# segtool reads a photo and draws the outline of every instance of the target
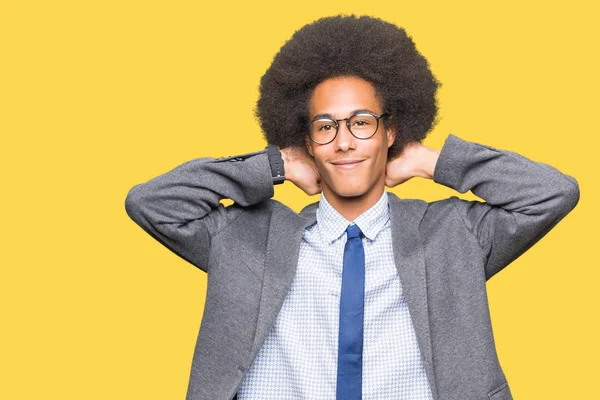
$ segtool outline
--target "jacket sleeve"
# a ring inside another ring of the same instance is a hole
[[[516,153],[466,141],[450,134],[447,138],[441,151],[433,175],[434,181],[463,193],[470,190],[486,202],[462,200],[454,196],[451,200],[468,229],[478,240],[479,244],[487,258],[485,269],[486,281],[493,276],[535,244],[575,207],[579,199],[579,186],[575,179],[546,164],[532,161]]]
[[[181,257],[207,273],[211,238],[232,222],[243,208],[237,207],[225,207],[219,202],[226,197],[241,207],[253,205],[271,198],[274,193],[268,157],[265,150],[240,156],[221,158],[198,158],[180,165],[174,169],[130,189],[125,200],[125,208],[128,215],[145,231],[162,244]]]

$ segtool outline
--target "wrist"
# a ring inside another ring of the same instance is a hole
[[[280,151],[283,162],[285,170],[285,179],[294,182],[294,162],[297,158],[297,150],[292,147],[281,148]]]
[[[418,176],[429,179],[432,179],[438,159],[439,159],[440,151],[426,146],[422,146],[419,156],[416,158],[420,161],[417,167],[415,172],[416,176]]]

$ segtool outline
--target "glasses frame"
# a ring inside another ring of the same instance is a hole
[[[315,119],[306,124],[307,133],[309,137],[314,143],[322,145],[328,144],[334,141],[338,134],[339,130],[340,122],[345,121],[347,127],[349,132],[357,139],[362,140],[367,140],[373,137],[377,133],[379,126],[379,119],[385,118],[389,116],[389,112],[384,112],[381,114],[377,114],[369,112],[364,111],[362,112],[358,112],[344,119],[324,118]],[[364,138],[356,136],[352,131],[350,123],[350,119],[359,115],[366,115],[364,114],[373,116],[376,120],[376,128],[373,134],[368,137]],[[336,131],[332,139],[326,142],[319,142],[315,140],[312,136],[310,132],[310,128],[311,124],[319,120],[330,120],[335,123]]]

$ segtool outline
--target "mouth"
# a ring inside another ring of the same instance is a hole
[[[350,169],[355,168],[361,164],[364,160],[365,159],[344,159],[342,160],[332,161],[331,164],[333,165],[337,168],[344,169]]]

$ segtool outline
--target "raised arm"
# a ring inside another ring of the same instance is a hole
[[[414,175],[429,177],[438,183],[464,193],[470,190],[486,202],[462,200],[456,197],[451,198],[466,227],[478,238],[479,244],[488,258],[485,267],[486,280],[490,278],[518,257],[538,241],[575,207],[579,199],[579,186],[575,179],[546,164],[530,160],[516,153],[466,141],[450,134],[440,152],[416,144],[413,157],[406,157],[414,161],[413,170],[421,172]],[[395,161],[398,165],[387,168],[398,170],[401,161]],[[419,159],[423,160],[421,164],[414,160]],[[421,158],[416,155],[425,154]]]
[[[268,158],[265,151],[218,159],[210,158],[200,158],[189,161],[164,174],[131,188],[125,200],[126,213],[145,231],[169,249],[194,265],[206,272],[208,268],[208,260],[211,238],[232,221],[241,209],[240,207],[224,207],[219,200],[226,198],[233,200],[239,206],[250,206],[273,197],[273,186]]]

